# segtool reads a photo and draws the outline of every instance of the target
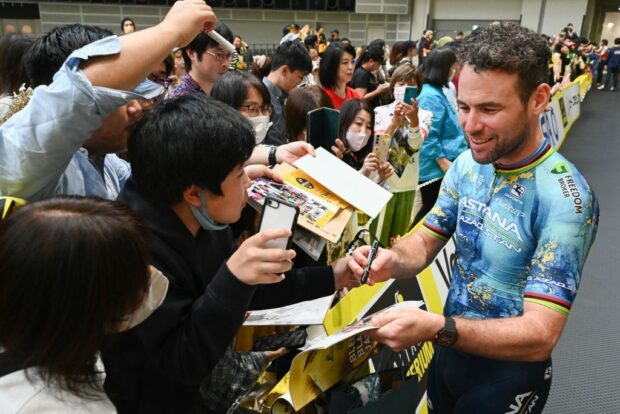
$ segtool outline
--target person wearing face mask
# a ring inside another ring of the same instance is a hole
[[[357,170],[362,174],[377,182],[383,182],[393,174],[393,168],[386,162],[380,162],[375,153],[371,152],[372,148],[372,142],[370,139],[373,129],[373,111],[363,99],[350,99],[342,105],[340,109],[339,126],[339,138],[335,144],[342,149],[341,154],[343,154],[342,160]]]
[[[463,132],[458,122],[457,112],[444,93],[442,89],[448,85],[455,73],[457,62],[456,54],[452,49],[446,47],[438,49],[434,49],[425,60],[422,69],[424,86],[418,98],[419,107],[432,113],[432,123],[430,127],[428,136],[421,147],[420,160],[420,182],[422,201],[422,207],[416,216],[414,223],[422,219],[431,209],[437,198],[443,176],[457,157],[468,148]]]
[[[419,168],[419,153],[423,140],[428,134],[433,115],[428,111],[418,109],[417,100],[404,103],[405,90],[409,86],[415,86],[418,90],[418,95],[423,88],[421,72],[415,67],[410,64],[403,64],[396,69],[390,81],[390,88],[393,92],[395,100],[391,104],[375,108],[375,119],[374,132],[377,142],[384,143],[383,147],[389,146],[387,158],[394,170],[394,174],[386,180],[385,187],[394,194],[378,218],[372,222],[370,229],[385,247],[391,245],[395,239],[405,234],[410,228],[413,222],[414,202],[415,195],[418,184]]]
[[[151,263],[170,279],[169,292],[161,307],[144,323],[132,330],[118,335],[119,348],[104,350],[103,359],[106,370],[106,391],[121,413],[226,412],[221,400],[212,397],[216,387],[228,378],[219,372],[218,365],[230,347],[249,309],[273,308],[325,296],[353,282],[345,260],[336,261],[332,265],[291,270],[295,251],[265,247],[270,240],[291,236],[288,229],[269,230],[257,233],[240,243],[234,239],[230,225],[238,221],[248,198],[247,190],[256,173],[243,167],[255,147],[255,131],[240,112],[204,94],[193,94],[159,104],[141,119],[131,133],[128,152],[133,174],[119,197],[143,219],[151,232]],[[213,385],[214,374],[219,382]],[[237,376],[231,372],[229,379]]]
[[[106,344],[108,334],[131,329],[148,318],[162,302],[167,292],[168,280],[156,269],[149,266],[148,234],[140,219],[121,203],[91,198],[56,198],[24,206],[0,224],[0,390],[0,412],[7,414],[20,413],[117,413],[115,408],[103,392],[103,378],[98,353]]]
[[[252,74],[245,72],[227,72],[215,82],[210,96],[238,110],[250,123],[254,131],[256,147],[245,165],[258,164],[272,165],[283,162],[292,163],[298,158],[307,154],[315,154],[312,146],[304,142],[298,142],[281,145],[263,145],[266,137],[273,125],[270,116],[273,111],[269,92],[264,84]]]

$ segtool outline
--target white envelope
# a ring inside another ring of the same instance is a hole
[[[356,208],[373,218],[377,216],[392,197],[391,193],[357,171],[323,148],[316,148],[316,158],[308,154],[294,162],[295,166],[303,171],[331,191]]]

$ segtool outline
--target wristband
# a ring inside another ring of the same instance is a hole
[[[270,146],[268,158],[268,165],[271,166],[277,164],[276,154],[277,148],[277,146],[273,145],[271,146]]]

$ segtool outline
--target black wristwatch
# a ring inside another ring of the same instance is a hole
[[[456,341],[458,337],[458,333],[456,329],[456,324],[453,318],[449,317],[445,317],[445,324],[443,328],[438,331],[435,335],[434,340],[437,345],[447,348],[452,346]]]
[[[277,164],[276,154],[277,148],[277,146],[273,145],[271,146],[270,146],[268,158],[268,165],[271,166]]]

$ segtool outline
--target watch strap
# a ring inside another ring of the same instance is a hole
[[[270,146],[268,158],[268,165],[272,166],[273,165],[277,164],[276,154],[277,148],[277,146],[273,145],[271,146]]]

